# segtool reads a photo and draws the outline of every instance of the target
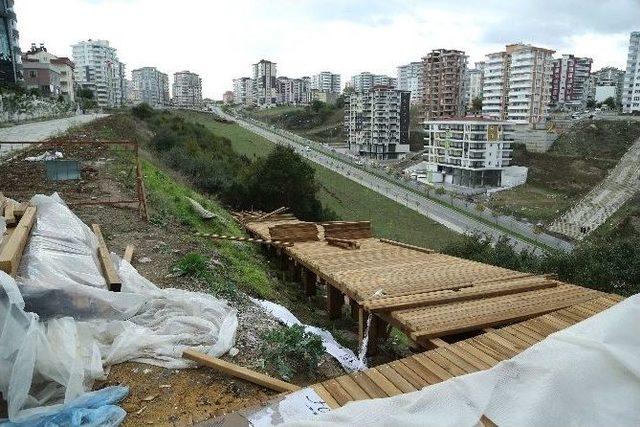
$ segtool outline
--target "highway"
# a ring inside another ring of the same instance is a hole
[[[513,220],[518,227],[517,231],[505,229],[503,225],[498,225],[481,219],[466,212],[423,195],[419,190],[410,189],[368,171],[351,162],[347,157],[323,148],[317,148],[319,144],[283,130],[274,128],[261,122],[229,115],[218,109],[214,112],[227,120],[235,121],[244,128],[267,139],[273,143],[291,146],[300,154],[310,160],[346,177],[439,223],[456,232],[466,234],[486,234],[496,240],[505,234],[518,250],[526,249],[540,254],[542,248],[551,248],[567,251],[572,249],[572,245],[568,242],[543,233],[537,233],[524,227]]]

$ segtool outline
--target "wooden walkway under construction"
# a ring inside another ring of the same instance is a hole
[[[375,353],[378,339],[388,333],[388,325],[393,325],[405,333],[418,347],[433,348],[440,338],[512,323],[585,302],[606,295],[600,292],[564,283],[549,277],[523,273],[438,253],[431,250],[389,240],[373,238],[369,222],[341,222],[315,223],[304,222],[286,214],[243,213],[237,216],[249,234],[262,239],[289,243],[273,247],[284,269],[290,272],[293,278],[301,282],[307,295],[315,294],[318,283],[326,286],[328,315],[332,318],[340,317],[347,296],[353,314],[358,320],[360,339],[364,336],[368,315],[373,314],[369,331],[370,353]]]

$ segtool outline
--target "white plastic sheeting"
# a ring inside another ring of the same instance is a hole
[[[286,424],[290,426],[453,426],[477,426],[483,414],[499,426],[600,426],[604,425],[627,426],[640,426],[640,336],[637,329],[640,324],[640,293],[599,314],[567,329],[558,332],[511,359],[500,363],[491,369],[451,379],[415,392],[390,398],[354,402],[330,413]]]
[[[312,333],[320,337],[326,352],[335,358],[347,372],[359,371],[367,368],[366,364],[356,356],[353,351],[340,345],[333,337],[331,333],[321,328],[303,324],[286,308],[273,302],[250,298],[254,303],[260,306],[265,310],[287,326],[298,325],[304,326],[306,332]]]
[[[113,255],[122,282],[122,293],[108,292],[97,256],[97,241],[90,229],[72,213],[56,195],[50,197],[38,195],[31,200],[37,207],[37,221],[24,254],[17,284],[7,274],[0,274],[0,390],[8,402],[10,420],[17,421],[32,414],[57,409],[38,407],[52,403],[68,402],[90,388],[94,379],[104,378],[109,365],[129,360],[139,361],[169,368],[182,368],[196,366],[181,357],[183,350],[189,346],[213,356],[221,356],[233,346],[237,324],[236,311],[225,302],[207,294],[174,289],[160,289],[140,275],[130,264]]]

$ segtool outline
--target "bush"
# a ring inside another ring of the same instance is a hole
[[[187,275],[197,277],[203,277],[207,275],[208,271],[208,266],[207,261],[203,255],[197,252],[190,252],[179,260],[174,266],[173,270],[181,273]]]
[[[131,108],[132,114],[139,119],[144,120],[151,118],[154,114],[154,109],[148,104],[143,102]]]
[[[289,327],[284,327],[271,331],[264,335],[263,353],[267,367],[277,372],[280,377],[286,380],[291,379],[296,373],[307,372],[314,372],[317,368],[320,358],[324,353],[324,348],[321,339],[316,335],[306,332],[303,326],[299,325],[293,325]]]

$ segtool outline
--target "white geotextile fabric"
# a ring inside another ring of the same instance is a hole
[[[499,426],[640,426],[640,293],[597,315],[564,330],[558,332],[511,359],[500,363],[491,369],[451,379],[412,393],[384,399],[367,400],[350,403],[339,409],[301,421],[290,422],[287,426],[460,426],[477,426],[481,417],[485,415]]]
[[[72,213],[56,195],[50,197],[38,195],[31,200],[37,207],[37,221],[24,254],[17,285],[11,277],[0,271],[0,391],[8,402],[10,419],[15,421],[37,412],[52,409],[37,407],[54,403],[67,402],[88,390],[94,379],[104,378],[109,365],[129,360],[138,361],[170,368],[184,368],[196,365],[180,357],[186,346],[219,357],[233,346],[237,325],[236,311],[225,302],[207,294],[176,289],[160,289],[140,275],[130,264],[114,255],[123,290],[118,293],[108,291],[97,256],[97,240],[89,228]]]

